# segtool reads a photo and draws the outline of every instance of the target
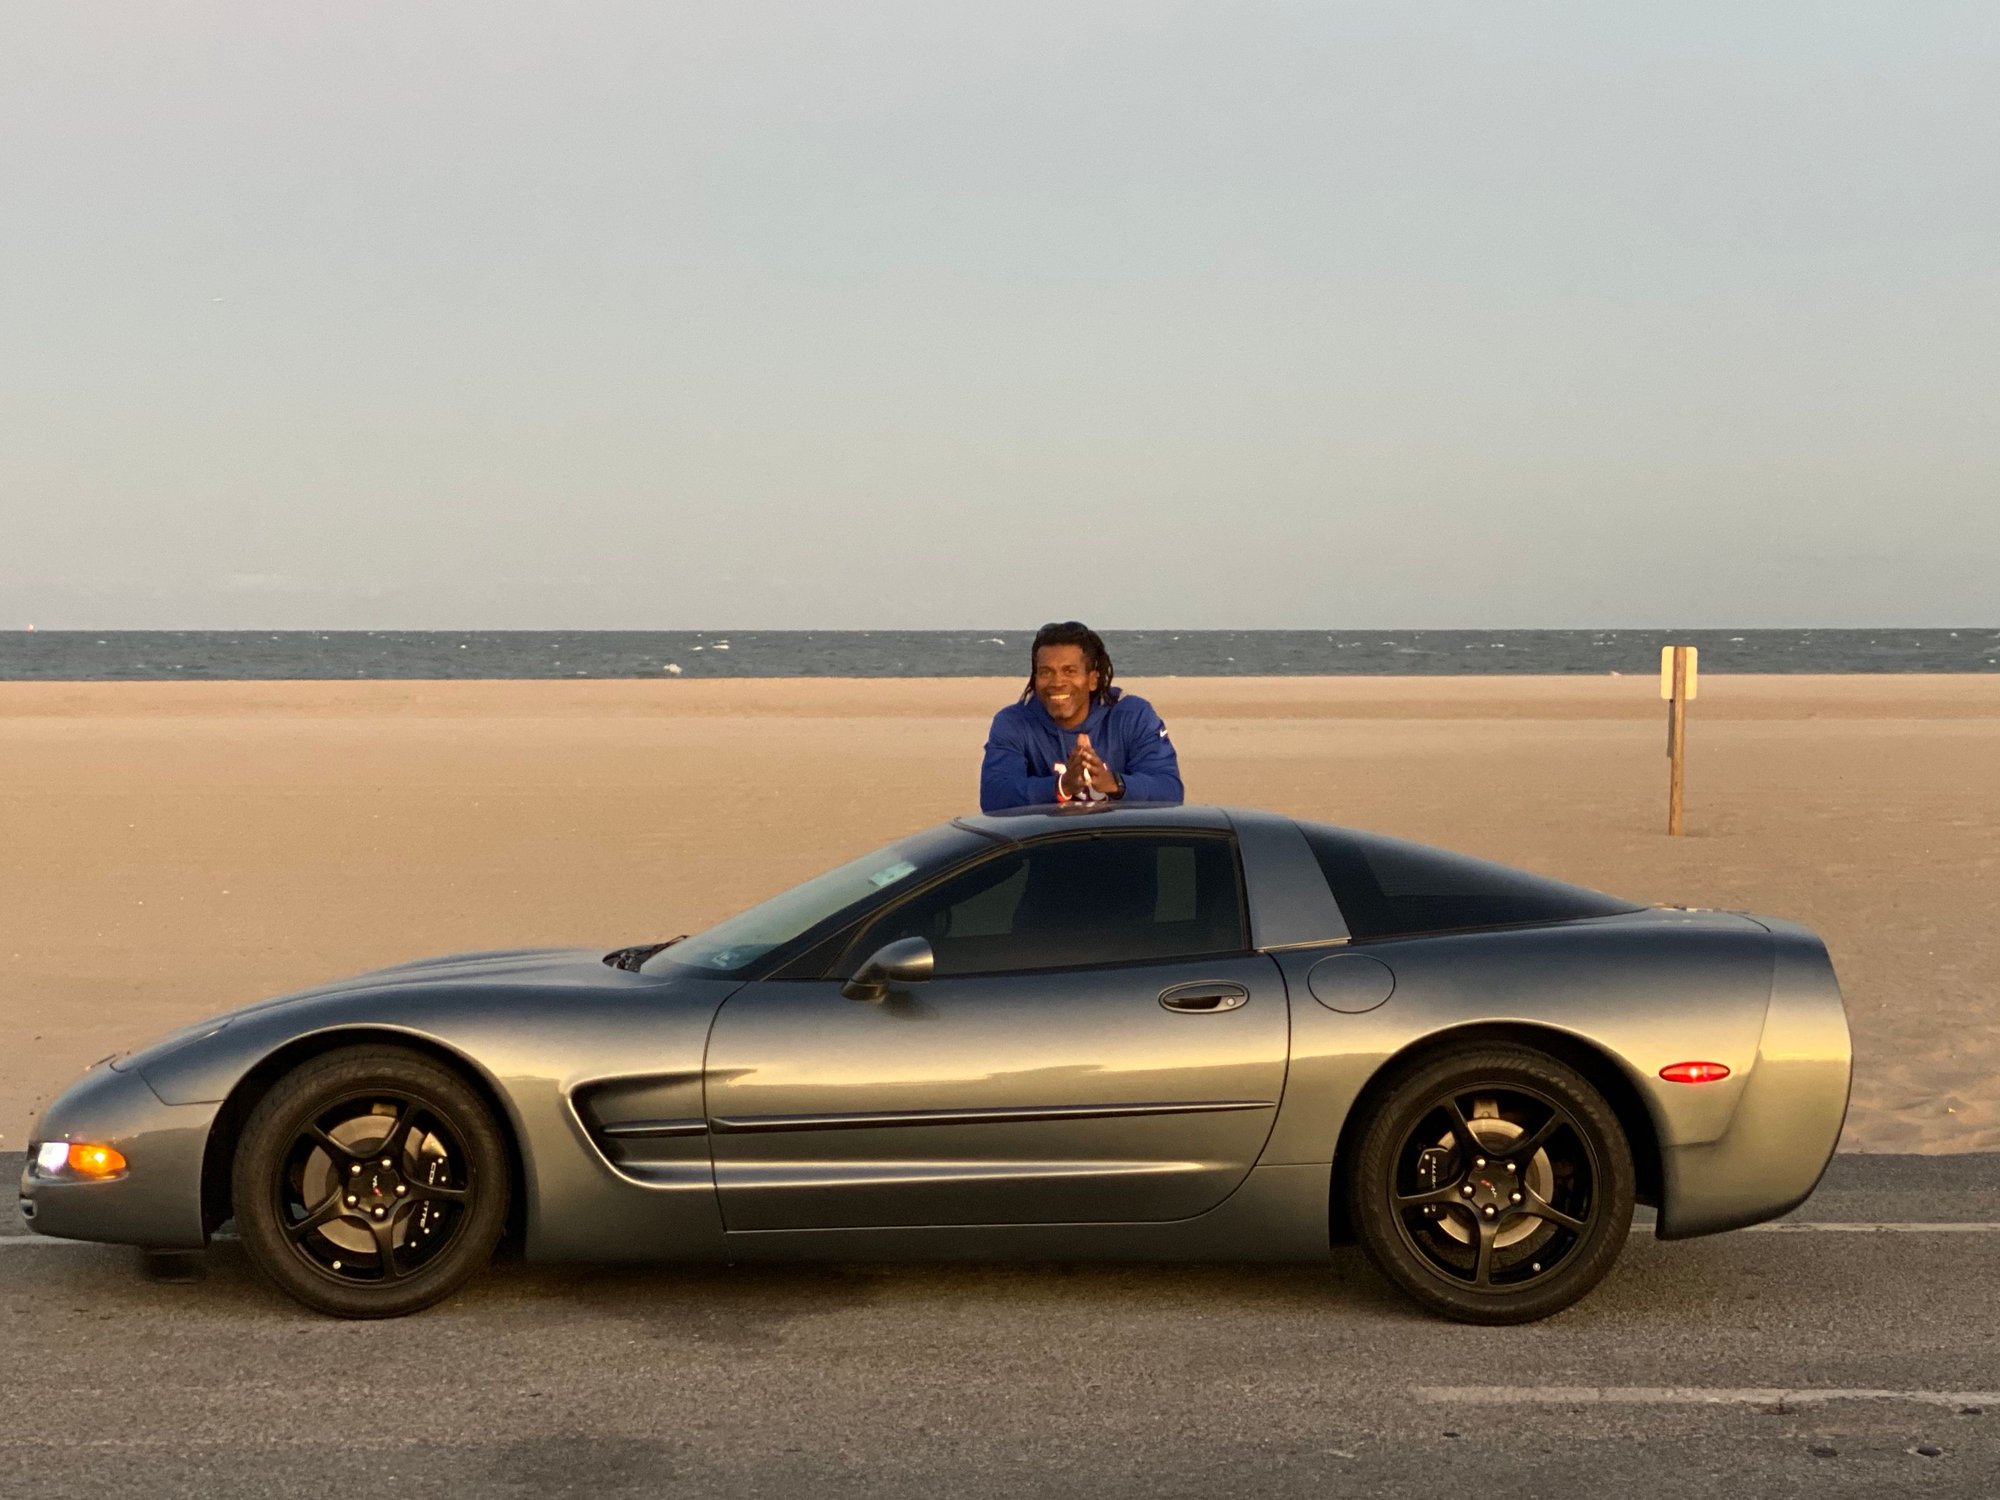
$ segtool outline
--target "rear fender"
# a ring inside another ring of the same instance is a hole
[[[1762,919],[1772,932],[1775,954],[1772,995],[1752,1069],[1728,1129],[1714,1140],[1678,1142],[1664,1153],[1665,1186],[1657,1230],[1660,1239],[1686,1238],[1770,1220],[1796,1209],[1815,1189],[1836,1150],[1849,1103],[1852,1075],[1851,1038],[1841,991],[1826,947],[1808,928],[1776,919]]]

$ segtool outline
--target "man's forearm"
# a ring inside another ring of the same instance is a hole
[[[1059,779],[1055,775],[1042,776],[982,777],[981,794],[981,810],[989,813],[1017,807],[1053,804],[1057,799],[1056,788]]]
[[[1150,772],[1130,771],[1122,777],[1123,797],[1128,800],[1145,801],[1180,802],[1184,800],[1184,788],[1177,772]]]

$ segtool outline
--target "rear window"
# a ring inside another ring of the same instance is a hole
[[[1640,904],[1483,860],[1380,835],[1301,822],[1300,827],[1320,865],[1353,938],[1361,940],[1470,929],[1556,922],[1621,914],[1644,909]]]

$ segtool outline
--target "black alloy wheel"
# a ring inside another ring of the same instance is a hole
[[[457,1073],[425,1057],[393,1046],[359,1046],[324,1054],[282,1077],[247,1120],[234,1162],[233,1193],[238,1228],[253,1264],[283,1290],[314,1310],[354,1318],[399,1316],[429,1306],[454,1291],[488,1259],[505,1223],[509,1185],[507,1150],[487,1107]]]
[[[1464,1323],[1509,1324],[1544,1318],[1582,1298],[1610,1270],[1629,1232],[1635,1191],[1631,1152],[1614,1114],[1597,1089],[1567,1065],[1524,1047],[1488,1046],[1437,1055],[1393,1082],[1361,1134],[1354,1170],[1347,1178],[1349,1217],[1367,1254],[1384,1274],[1425,1307]]]

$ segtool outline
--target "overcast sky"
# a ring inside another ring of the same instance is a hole
[[[1993,625],[2000,601],[2000,6],[1939,4],[1116,3],[630,3],[21,2],[0,7],[0,625],[55,627],[747,628],[1016,626],[1076,614],[1107,627]]]

